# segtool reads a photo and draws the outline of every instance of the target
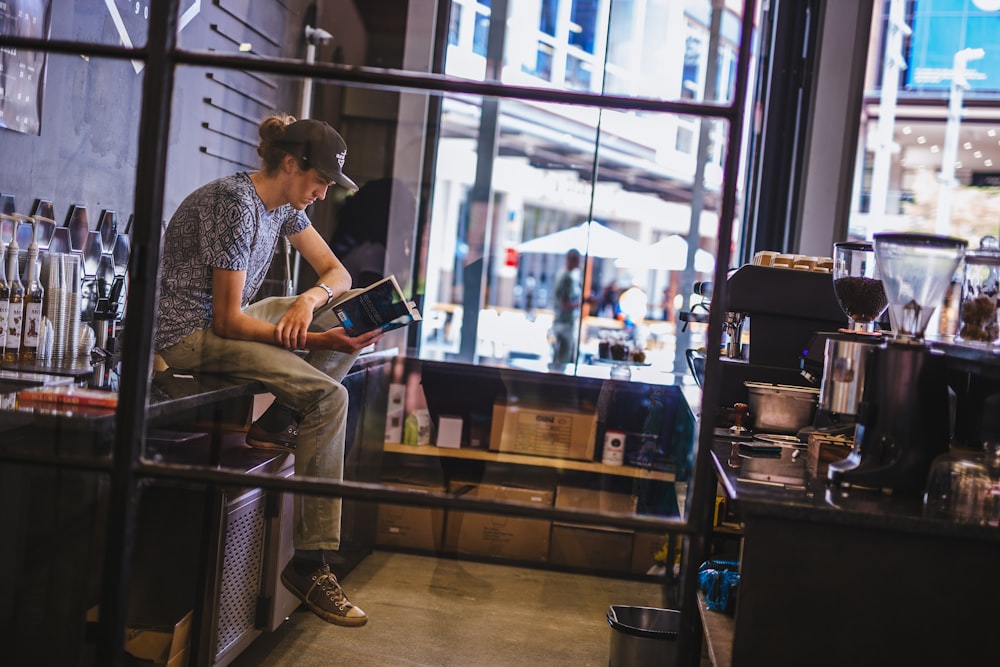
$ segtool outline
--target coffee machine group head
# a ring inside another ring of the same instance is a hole
[[[844,460],[830,465],[828,476],[833,484],[888,490],[895,495],[915,497],[922,493],[930,463],[937,454],[947,451],[950,433],[948,388],[944,358],[924,344],[924,332],[931,316],[942,299],[963,256],[967,243],[963,239],[925,234],[886,233],[874,235],[874,250],[888,305],[893,336],[871,349],[865,375],[863,394],[857,408],[855,440],[851,454]]]

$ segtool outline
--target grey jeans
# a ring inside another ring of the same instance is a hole
[[[296,411],[301,417],[295,455],[295,476],[343,480],[346,428],[348,409],[348,393],[341,382],[359,355],[329,351],[311,351],[304,357],[275,345],[223,338],[206,329],[195,332],[173,346],[159,352],[172,369],[220,373],[236,378],[259,381],[275,396],[277,402]],[[294,545],[296,549],[313,550],[317,549],[336,550],[340,545],[341,499],[298,495],[295,500]],[[295,296],[267,298],[248,306],[244,313],[275,324],[295,300]],[[330,311],[313,320],[310,330],[325,330],[340,323]]]

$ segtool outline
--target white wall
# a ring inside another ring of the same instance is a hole
[[[861,110],[864,77],[870,33],[873,0],[828,0],[824,5],[820,27],[819,60],[809,118],[807,147],[802,162],[804,166],[803,194],[797,216],[798,235],[795,245],[797,252],[809,255],[830,256],[834,243],[846,237]]]

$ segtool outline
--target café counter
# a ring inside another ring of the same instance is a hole
[[[295,459],[286,453],[246,447],[246,429],[258,398],[268,398],[262,385],[209,374],[176,373],[169,369],[153,373],[148,392],[144,461],[172,465],[205,466],[248,474],[246,486],[202,486],[164,481],[142,484],[137,495],[135,529],[130,535],[133,554],[128,592],[128,627],[174,627],[191,611],[191,664],[227,664],[264,630],[275,629],[299,603],[278,581],[280,569],[291,555],[292,496],[253,487],[253,477],[261,474],[290,477]],[[94,629],[88,625],[97,611],[106,543],[121,538],[107,531],[109,479],[117,415],[113,408],[29,404],[14,393],[3,394],[0,404],[0,531],[6,543],[0,554],[0,580],[11,603],[0,639],[13,648],[5,664],[34,664],[43,645],[45,664],[82,664],[81,657],[93,649]],[[385,396],[390,366],[398,351],[389,349],[360,356],[342,383],[350,395],[345,448],[344,479],[371,483],[378,469],[386,411],[371,396]],[[348,572],[374,546],[375,507],[368,502],[344,501],[339,568]],[[223,576],[226,562],[246,563],[237,576]],[[25,379],[9,376],[8,386]]]
[[[711,455],[719,481],[743,528],[738,595],[731,637],[709,637],[710,642],[732,643],[717,653],[732,654],[732,665],[858,665],[999,664],[1000,642],[995,641],[996,617],[992,611],[1000,598],[1000,527],[963,525],[923,517],[921,498],[898,498],[877,491],[835,488],[807,473],[805,448],[782,446],[779,456],[749,454],[730,438],[716,438]]]

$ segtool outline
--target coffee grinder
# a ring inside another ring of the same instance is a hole
[[[949,394],[944,356],[924,343],[924,332],[931,316],[941,301],[964,254],[967,242],[958,238],[914,233],[885,233],[874,235],[875,255],[888,303],[893,335],[871,349],[866,369],[862,398],[857,407],[855,438],[851,454],[842,461],[831,463],[828,469],[829,480],[837,486],[879,489],[902,497],[917,497],[922,494],[931,462],[938,454],[948,450],[950,427]]]
[[[883,284],[878,273],[874,245],[869,242],[841,242],[834,245],[833,289],[838,302],[848,318],[847,326],[836,331],[817,333],[810,345],[810,349],[823,346],[823,371],[817,413],[813,429],[834,433],[853,434],[857,408],[863,393],[867,363],[871,350],[883,342],[883,331],[876,328],[876,324],[883,315],[888,305]]]

